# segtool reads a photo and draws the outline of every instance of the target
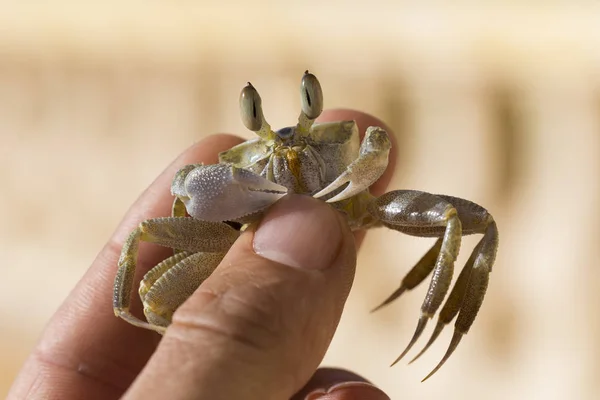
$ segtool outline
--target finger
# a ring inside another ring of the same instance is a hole
[[[185,399],[197,398],[220,399],[254,398],[267,399],[291,398],[310,378],[321,361],[337,326],[353,278],[356,259],[354,239],[341,215],[323,202],[304,196],[291,195],[282,199],[270,209],[256,230],[243,233],[215,271],[174,315],[173,322],[156,352],[128,394],[128,398],[145,398],[150,395],[156,398]]]
[[[111,239],[50,321],[38,344],[24,366],[11,391],[12,398],[62,398],[108,399],[120,397],[139,372],[154,350],[160,337],[152,332],[134,327],[115,317],[111,307],[112,287],[123,240],[142,220],[153,217],[169,215],[172,202],[170,183],[176,171],[185,164],[201,162],[214,164],[218,152],[228,149],[243,140],[230,135],[215,135],[201,141],[183,153],[154,181],[129,210]],[[149,246],[142,249],[139,262],[140,269],[136,279],[141,279],[142,274],[166,257],[166,250],[153,246]]]
[[[389,157],[388,166],[384,173],[370,188],[370,193],[375,196],[380,196],[385,192],[395,170],[397,155],[396,137],[392,130],[382,121],[371,115],[359,111],[347,109],[334,109],[324,111],[317,121],[321,123],[326,122],[353,120],[357,123],[359,129],[361,141],[364,136],[366,129],[371,126],[378,126],[384,129],[388,132],[392,145]],[[355,232],[357,247],[360,247],[366,232],[363,230]]]
[[[389,400],[389,398],[385,393],[362,377],[352,372],[345,370],[333,368],[320,368],[315,373],[310,380],[291,400],[351,400],[355,399],[368,400]]]

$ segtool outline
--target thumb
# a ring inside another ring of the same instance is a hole
[[[353,235],[340,214],[324,203],[306,196],[291,195],[284,198],[272,207],[255,230],[251,229],[241,235],[215,271],[178,310],[159,347],[128,393],[130,398],[145,397],[179,399],[189,398],[232,399],[288,399],[307,382],[323,358],[339,321],[353,279],[356,259]]]

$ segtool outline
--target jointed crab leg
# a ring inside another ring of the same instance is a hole
[[[185,204],[177,197],[175,197],[172,207],[172,214],[170,214],[174,217],[186,217],[186,211]]]
[[[240,233],[225,223],[206,222],[189,218],[171,218],[157,218],[144,221],[132,232],[125,242],[118,264],[118,270],[115,280],[113,298],[113,306],[115,314],[136,326],[157,330],[154,325],[142,321],[131,314],[129,310],[133,283],[137,262],[139,244],[141,240],[194,253],[199,251],[214,252],[226,252],[237,238]]]
[[[454,334],[447,352],[439,364],[424,380],[428,378],[442,366],[458,345],[463,335],[467,333],[475,318],[484,298],[488,282],[498,245],[498,231],[491,215],[481,206],[463,199],[442,195],[436,195],[415,191],[395,191],[383,195],[368,206],[369,212],[388,227],[411,235],[427,237],[434,236],[443,237],[432,279],[415,333],[406,349],[394,363],[398,362],[408,351],[422,333],[428,320],[435,314],[449,288],[454,261],[458,253],[461,235],[484,233],[483,237],[474,250],[462,271],[440,314],[438,322],[432,336],[425,347],[411,362],[417,359],[437,338],[445,325],[451,321],[458,313]],[[428,272],[429,259],[434,256],[439,240],[404,279],[401,287],[396,293],[408,288],[409,282],[412,287],[418,285],[417,278],[423,280]],[[387,303],[399,295],[393,294]]]
[[[335,180],[325,188],[314,195],[315,198],[322,197],[347,184],[347,187],[335,196],[327,200],[327,202],[335,202],[349,198],[365,190],[381,176],[387,167],[389,153],[391,145],[387,132],[379,127],[369,127],[361,144],[358,158],[348,166],[346,170]]]
[[[478,255],[477,248],[476,248],[463,268],[443,307],[439,314],[438,321],[429,340],[425,346],[409,363],[416,361],[435,341],[443,329],[459,312],[467,286],[476,255]]]
[[[172,211],[171,216],[174,217],[185,217],[187,216],[187,212],[185,206],[185,204],[177,197],[176,196],[172,205]],[[173,249],[174,254],[178,254],[184,250],[178,249]]]
[[[431,272],[436,263],[436,260],[440,251],[443,239],[439,238],[431,248],[408,273],[403,279],[399,288],[382,303],[371,311],[376,311],[392,302],[402,295],[407,290],[411,290],[420,284]]]
[[[433,272],[433,276],[425,299],[421,308],[421,313],[416,330],[408,346],[392,365],[399,361],[410,349],[422,333],[428,321],[435,313],[441,304],[450,286],[452,278],[454,262],[458,254],[460,246],[462,233],[462,227],[457,211],[451,204],[437,196],[419,191],[400,190],[387,193],[376,199],[368,207],[369,212],[390,228],[409,234],[419,236],[443,236],[440,249]]]
[[[476,252],[475,260],[460,309],[451,342],[445,355],[435,368],[422,380],[425,381],[441,368],[456,348],[464,335],[468,332],[476,317],[485,295],[488,286],[489,276],[494,263],[499,241],[498,232],[496,224],[489,215],[489,224],[486,229],[484,236],[476,248],[474,252]]]
[[[177,262],[174,266],[163,272],[151,285],[147,278],[155,279],[155,276],[148,277],[152,270],[145,276],[140,289],[140,296],[144,305],[144,313],[149,323],[156,326],[167,327],[171,322],[172,316],[175,311],[200,285],[205,279],[209,277],[224,257],[226,253],[211,253],[199,252],[190,255]]]
[[[181,251],[166,259],[161,262],[155,266],[145,274],[140,284],[139,290],[138,292],[141,298],[143,299],[157,280],[165,273],[170,269],[183,260],[193,254],[185,251]]]

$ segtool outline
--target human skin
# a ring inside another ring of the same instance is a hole
[[[8,399],[113,399],[117,398],[222,399],[359,399],[371,400],[388,398],[385,394],[354,373],[333,369],[318,369],[336,329],[354,276],[357,249],[364,236],[363,232],[351,233],[340,214],[322,202],[306,196],[287,196],[272,207],[260,222],[240,236],[217,269],[175,313],[172,324],[162,339],[154,332],[134,327],[115,317],[112,308],[112,288],[122,244],[129,233],[144,219],[169,215],[172,199],[169,189],[172,177],[181,166],[193,163],[216,163],[218,153],[243,141],[235,135],[217,134],[206,138],[186,150],[150,185],[133,205],[88,270],[51,319],[12,387]],[[374,125],[386,128],[382,122],[367,114],[349,110],[330,110],[324,112],[318,122],[356,120],[362,135],[367,127]],[[140,248],[136,281],[140,280],[144,273],[169,255],[169,249],[143,243]],[[374,195],[382,195],[390,180],[396,157],[392,150],[388,170],[370,189]],[[141,306],[135,302],[132,311],[139,315]]]

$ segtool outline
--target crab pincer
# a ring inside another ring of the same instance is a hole
[[[248,170],[225,164],[197,166],[189,171],[177,186],[172,186],[172,192],[182,200],[190,216],[201,220],[217,222],[224,221],[233,221],[266,208],[284,196],[289,191],[286,187],[270,181]]]

